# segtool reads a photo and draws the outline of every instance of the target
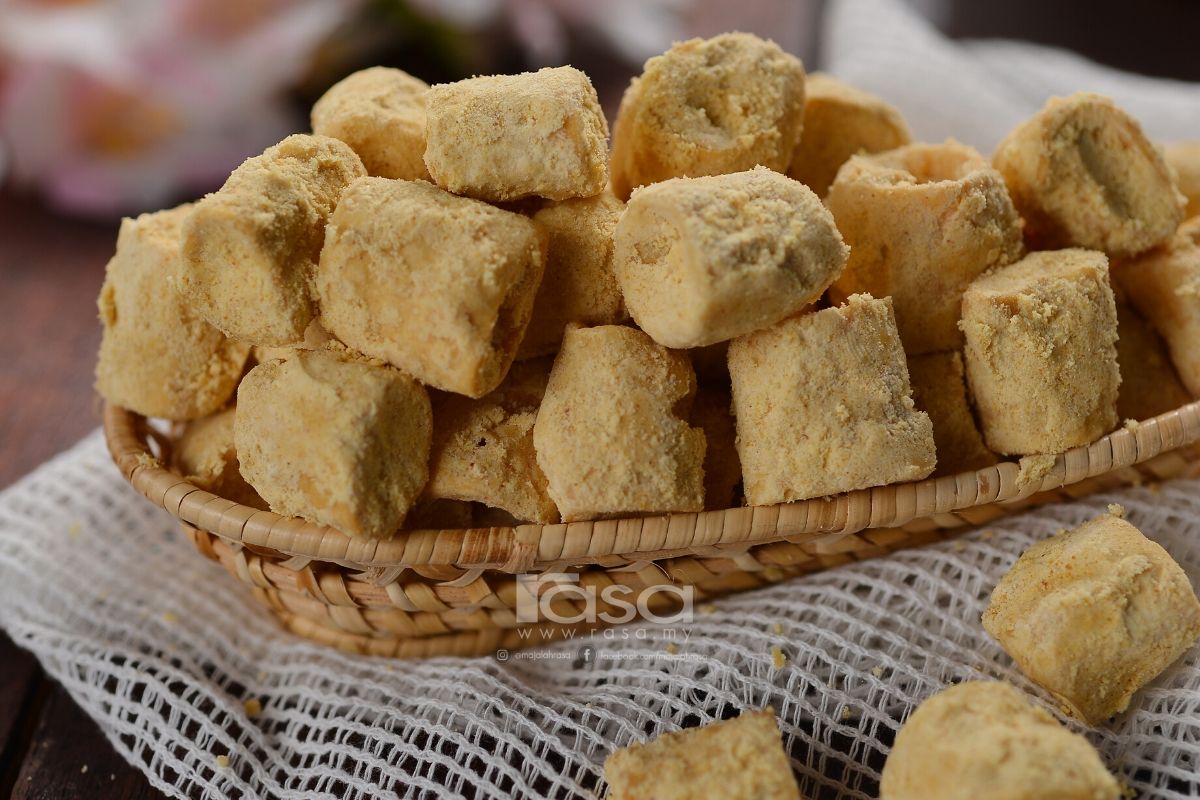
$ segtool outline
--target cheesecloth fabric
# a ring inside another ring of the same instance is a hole
[[[1031,543],[1101,513],[1110,501],[1126,505],[1130,520],[1169,551],[1200,584],[1200,481],[1182,481],[1127,490],[1022,514],[950,542],[801,578],[700,608],[689,625],[631,625],[579,640],[484,658],[399,662],[341,654],[284,633],[239,583],[196,554],[166,513],[154,508],[125,484],[109,461],[98,431],[0,495],[0,626],[37,658],[99,724],[117,748],[168,796],[184,798],[593,797],[602,792],[601,765],[608,752],[633,741],[768,705],[773,707],[806,797],[876,797],[880,769],[899,725],[915,704],[954,681],[991,677],[1008,680],[1049,706],[1048,697],[1024,678],[978,624],[988,593],[1015,558]],[[1148,120],[1155,136],[1171,136],[1169,107],[1197,109],[1197,88],[1154,86],[1055,54],[1053,66],[1024,44],[950,45],[903,7],[884,0],[852,0],[834,5],[824,39],[828,68],[896,101],[926,139],[950,134],[988,148],[1009,125],[1039,107],[1046,93],[1129,81],[1138,90],[1120,100]],[[1145,797],[1183,798],[1200,794],[1200,649],[1195,649],[1136,696],[1130,710],[1089,736],[1113,771]]]
[[[139,496],[118,475],[97,432],[0,495],[0,626],[38,659],[100,725],[118,750],[170,796],[184,798],[591,797],[599,791],[602,759],[614,748],[665,731],[736,715],[742,709],[773,706],[806,797],[875,798],[880,768],[901,721],[916,703],[954,681],[989,677],[1007,679],[1047,704],[1048,696],[1026,681],[978,623],[990,590],[1019,553],[1033,542],[1103,512],[1110,501],[1125,504],[1131,521],[1167,549],[1200,582],[1200,481],[1180,481],[1122,491],[1015,516],[955,541],[848,566],[699,607],[690,625],[630,625],[590,638],[485,658],[396,661],[346,655],[285,634],[239,583],[199,555],[175,528],[174,519]],[[1137,695],[1130,710],[1090,736],[1112,770],[1147,797],[1189,797],[1200,793],[1200,653],[1198,647]],[[260,702],[262,711],[248,714],[248,700]]]

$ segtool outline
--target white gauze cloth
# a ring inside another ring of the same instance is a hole
[[[1103,495],[1015,516],[955,541],[835,569],[705,605],[668,641],[662,627],[630,625],[587,639],[497,657],[403,661],[346,655],[285,633],[238,582],[196,553],[168,515],[136,494],[111,465],[98,432],[0,495],[0,626],[39,660],[99,724],[118,750],[169,796],[183,798],[594,797],[605,756],[614,748],[667,731],[734,715],[743,709],[773,706],[806,797],[874,798],[882,765],[901,720],[922,700],[956,680],[990,678],[1008,680],[1051,708],[1049,698],[1024,678],[978,623],[989,592],[1017,556],[1031,543],[1103,512],[1110,501],[1126,505],[1129,520],[1162,545],[1200,582],[1200,481],[1180,481]],[[1112,770],[1147,797],[1185,798],[1200,793],[1200,648],[1196,648],[1135,696],[1130,710],[1088,735]],[[244,703],[259,700],[262,711],[251,717]],[[774,666],[775,647],[787,662]]]
[[[949,40],[909,7],[896,0],[832,0],[820,42],[823,69],[891,102],[906,116],[916,140],[939,142],[950,136],[975,147],[988,157],[1007,132],[1040,109],[1051,96],[1067,96],[1081,90],[1106,94],[1140,121],[1149,137],[1162,143],[1200,139],[1200,84],[1145,77],[1105,67],[1070,52],[1030,43],[1004,40]]]
[[[600,765],[612,749],[668,731],[732,716],[744,709],[773,706],[806,797],[875,798],[880,769],[900,723],[917,703],[956,680],[990,678],[1009,680],[1052,709],[1048,696],[1023,678],[978,622],[991,589],[1019,554],[1033,542],[1101,513],[1110,501],[1125,504],[1130,521],[1167,549],[1200,584],[1200,481],[1183,481],[1107,494],[1014,516],[953,542],[848,566],[718,601],[668,639],[663,627],[630,624],[600,637],[536,648],[529,657],[396,661],[343,654],[284,633],[240,583],[197,554],[166,513],[153,507],[121,480],[96,433],[0,495],[0,626],[38,659],[98,723],[119,751],[167,795],[180,798],[593,797],[603,790]],[[912,14],[891,3],[850,0],[833,9],[826,49],[832,70],[898,102],[923,137],[954,136],[986,148],[1048,93],[1124,82],[1159,89],[1133,93],[1167,107],[1197,91],[1098,71],[1064,55],[1053,56],[1078,70],[1051,69],[1045,51],[1005,44],[956,46],[939,39]],[[1137,694],[1129,711],[1088,735],[1116,775],[1147,797],[1185,798],[1200,793],[1200,651],[1196,649]],[[1151,111],[1122,96],[1119,100],[1149,120]],[[245,701],[261,702],[262,712],[248,715]],[[776,668],[773,648],[787,660]]]

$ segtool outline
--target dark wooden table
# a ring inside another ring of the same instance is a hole
[[[100,334],[95,302],[115,240],[116,224],[92,224],[59,218],[31,200],[0,192],[0,357],[0,488],[6,487],[44,460],[75,442],[100,422],[92,385],[92,371]],[[124,762],[93,723],[57,683],[47,678],[31,655],[0,632],[0,798],[60,800],[70,798],[162,798],[139,771]]]

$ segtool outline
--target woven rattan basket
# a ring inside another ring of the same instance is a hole
[[[520,624],[517,618],[518,575],[542,572],[578,572],[580,585],[600,591],[607,587],[690,587],[694,602],[941,539],[1026,507],[1131,484],[1149,483],[1200,473],[1200,401],[1058,455],[1051,469],[1022,471],[1018,463],[1002,463],[973,472],[780,505],[562,524],[403,532],[390,540],[355,539],[333,529],[241,505],[197,488],[167,468],[170,441],[139,416],[115,406],[105,408],[105,430],[111,455],[124,476],[149,500],[175,515],[200,552],[250,587],[292,632],[345,650],[389,656],[475,655],[544,643],[587,626],[548,623]],[[665,609],[679,594],[648,592]],[[578,601],[564,600],[556,619],[571,616]]]

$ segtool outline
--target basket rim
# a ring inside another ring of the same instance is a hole
[[[1200,400],[1156,417],[1119,428],[1096,441],[1055,455],[1052,467],[1026,475],[1019,462],[1006,461],[974,471],[883,486],[783,504],[564,523],[457,529],[403,531],[389,539],[355,538],[331,527],[242,505],[199,488],[165,466],[151,453],[145,417],[108,402],[104,404],[104,429],[110,455],[125,479],[149,500],[180,519],[237,544],[267,548],[291,557],[329,562],[360,570],[442,566],[521,573],[566,566],[638,562],[690,555],[735,555],[750,547],[780,541],[818,541],[873,528],[897,527],[917,519],[993,503],[1015,501],[1145,461],[1161,454],[1200,441]]]

